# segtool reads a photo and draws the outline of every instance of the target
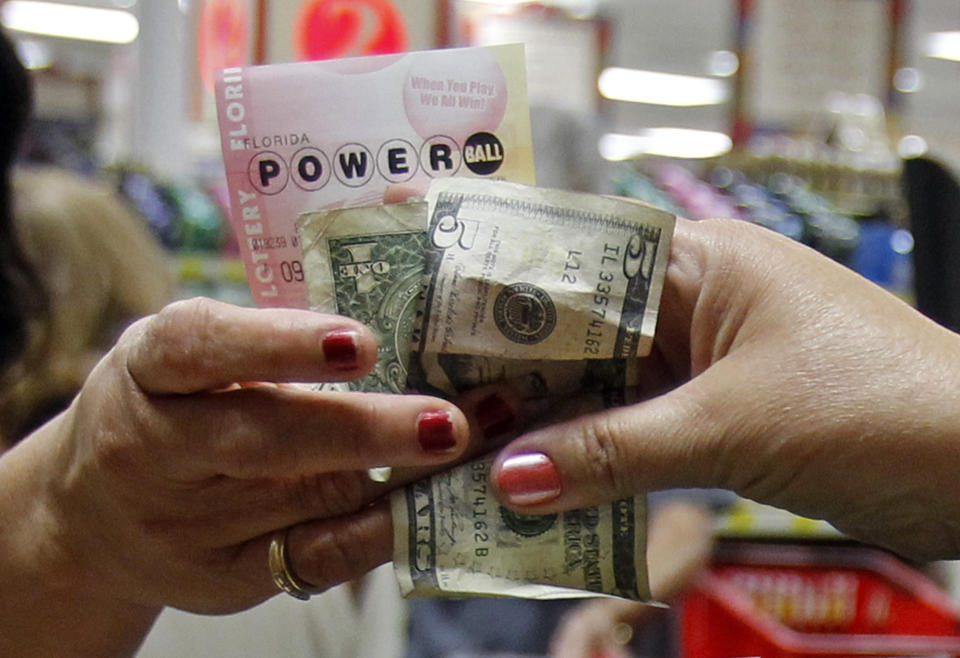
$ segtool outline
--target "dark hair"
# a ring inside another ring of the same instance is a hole
[[[42,313],[46,305],[46,296],[35,271],[28,261],[17,238],[12,212],[12,169],[23,132],[31,112],[32,96],[29,74],[18,59],[12,44],[0,29],[0,371],[9,366],[24,350],[27,338],[27,322],[31,316]]]

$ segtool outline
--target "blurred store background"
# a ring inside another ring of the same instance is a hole
[[[956,0],[577,0],[530,2],[499,0],[6,0],[0,3],[0,20],[34,74],[37,112],[22,159],[26,163],[52,164],[109,182],[137,211],[168,251],[180,296],[203,294],[246,305],[251,301],[230,225],[212,88],[214,72],[223,67],[479,44],[525,42],[538,179],[544,185],[632,196],[692,218],[727,216],[755,222],[805,242],[881,284],[952,329],[960,329],[960,198],[955,173],[960,170],[960,2]],[[896,607],[915,620],[937,617],[924,628],[957,628],[956,609],[874,553],[838,558],[740,552],[728,548],[689,610],[692,623],[746,624],[730,637],[749,632],[744,605],[753,602],[793,629],[841,632],[895,618]],[[717,524],[720,537],[770,540],[797,546],[843,542],[828,526],[740,502],[727,509]],[[868,619],[859,612],[869,591],[883,592]],[[723,606],[732,584],[742,589],[737,606]],[[951,570],[936,572],[949,590]],[[888,631],[906,632],[892,621]]]
[[[912,300],[911,239],[906,196],[901,185],[904,159],[927,155],[949,167],[960,160],[960,5],[953,0],[575,0],[544,2],[461,0],[161,0],[67,0],[61,3],[5,0],[0,20],[15,38],[36,79],[37,117],[25,160],[55,163],[87,174],[106,174],[134,202],[178,259],[184,294],[203,292],[242,302],[246,295],[242,270],[232,257],[230,232],[224,219],[223,175],[211,85],[217,67],[462,45],[523,41],[526,45],[540,184],[630,194],[663,204],[672,201],[687,216],[733,213],[817,245]]]

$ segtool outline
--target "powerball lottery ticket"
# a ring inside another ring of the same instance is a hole
[[[296,220],[301,212],[379,204],[387,187],[396,183],[424,187],[432,179],[463,175],[534,184],[534,164],[522,44],[426,51],[368,57],[233,68],[220,71],[216,86],[217,112],[231,208],[230,222],[237,236],[254,302],[259,307],[309,308]]]

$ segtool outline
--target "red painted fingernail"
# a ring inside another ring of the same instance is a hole
[[[350,330],[337,330],[327,333],[322,340],[322,350],[327,364],[338,370],[351,370],[356,368],[358,359],[357,332]]]
[[[449,450],[456,446],[453,424],[447,411],[428,411],[420,414],[418,422],[418,439],[423,450],[430,452],[441,452]]]
[[[475,408],[475,414],[485,438],[490,439],[498,436],[506,432],[514,425],[516,418],[514,411],[499,395],[493,394],[480,401]]]
[[[558,471],[550,458],[542,453],[529,453],[509,457],[502,463],[497,478],[498,486],[511,503],[519,505],[532,505],[551,501],[561,494],[561,483]]]

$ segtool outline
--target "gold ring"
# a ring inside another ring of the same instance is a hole
[[[316,592],[316,588],[295,575],[289,566],[289,557],[286,543],[289,527],[275,532],[271,538],[268,559],[269,568],[274,582],[280,590],[295,598],[305,601],[309,600],[312,594]]]

